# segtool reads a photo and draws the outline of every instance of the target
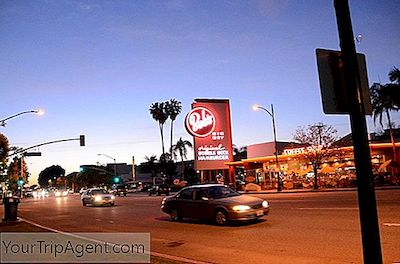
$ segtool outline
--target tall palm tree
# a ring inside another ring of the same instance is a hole
[[[187,157],[187,147],[192,148],[194,148],[193,147],[192,143],[186,140],[183,140],[181,136],[180,138],[176,144],[171,147],[171,152],[173,153],[174,159],[176,159],[178,155],[178,153],[181,159],[181,166],[183,181],[184,179],[184,159],[188,158]]]
[[[388,122],[390,136],[393,147],[393,159],[396,160],[395,141],[394,143],[393,129],[390,115],[390,111],[395,110],[395,111],[400,110],[396,107],[393,96],[392,97],[394,88],[391,84],[382,85],[379,83],[375,83],[370,87],[370,92],[374,122],[379,118],[379,124],[383,127],[382,119],[385,114]]]
[[[149,109],[151,115],[156,122],[158,122],[161,136],[162,150],[163,155],[165,153],[164,142],[163,127],[165,123],[168,118],[168,115],[165,110],[165,104],[164,102],[158,103],[160,102],[156,102],[152,104],[151,105]]]
[[[394,107],[398,110],[400,109],[400,71],[398,68],[394,67],[389,73],[389,78],[391,82],[390,84],[387,84],[388,88],[390,91],[391,96],[394,103]]]
[[[177,99],[170,99],[169,101],[165,102],[166,108],[166,112],[168,115],[171,121],[170,132],[170,152],[172,152],[173,136],[173,126],[174,122],[179,114],[181,113],[182,109],[181,102],[176,100]]]

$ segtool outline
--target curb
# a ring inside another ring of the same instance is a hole
[[[212,264],[211,262],[207,262],[195,260],[183,257],[175,256],[167,254],[156,252],[150,252],[150,255],[156,257],[162,258],[174,261],[179,261],[184,263],[199,264]],[[21,218],[19,218],[19,221],[22,221],[40,228],[53,232],[61,234],[66,235],[72,236],[72,234],[59,230],[48,227],[41,225],[29,220]]]

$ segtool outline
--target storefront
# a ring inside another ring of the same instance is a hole
[[[308,151],[306,146],[302,146],[298,144],[290,142],[278,142],[278,165],[276,162],[276,158],[274,154],[273,142],[258,144],[248,146],[248,158],[237,162],[230,162],[224,163],[234,170],[238,168],[244,168],[244,179],[246,183],[254,183],[260,185],[262,189],[273,189],[277,188],[277,176],[280,175],[284,189],[303,188],[312,188],[314,183],[314,176],[313,169],[310,159],[307,155]],[[352,187],[356,185],[356,179],[353,152],[353,146],[334,147],[328,156],[321,160],[321,164],[318,170],[318,185],[321,187]],[[397,169],[398,163],[393,162],[393,147],[391,143],[387,143],[371,142],[370,144],[373,172],[376,177],[376,184],[398,184]],[[400,141],[395,146],[398,158],[400,155]]]

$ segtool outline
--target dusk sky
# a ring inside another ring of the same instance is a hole
[[[253,111],[251,107],[256,103],[268,108],[272,102],[275,108],[278,140],[291,140],[296,127],[322,122],[332,125],[338,130],[338,137],[350,133],[349,116],[323,115],[315,53],[315,48],[340,49],[333,1],[285,1],[281,0],[249,1],[179,1],[52,1],[48,0],[26,1],[2,0],[0,4],[0,86],[1,92],[0,119],[25,110],[44,109],[44,116],[24,115],[10,120],[6,127],[0,127],[0,132],[7,136],[11,146],[26,147],[49,141],[77,137],[81,134],[86,135],[86,147],[79,147],[78,140],[41,147],[42,156],[26,158],[31,175],[31,183],[35,182],[40,171],[51,165],[60,165],[69,173],[79,170],[80,164],[112,163],[112,159],[96,155],[102,153],[116,158],[117,162],[130,163],[133,155],[138,163],[143,162],[145,156],[162,154],[158,127],[148,110],[151,103],[175,98],[182,101],[183,110],[175,122],[175,140],[181,138],[191,140],[182,123],[194,98],[225,98],[230,99],[233,143],[241,146],[273,140],[271,120],[266,113]],[[400,67],[400,0],[373,1],[350,0],[354,34],[362,34],[362,42],[356,45],[357,51],[366,54],[369,83],[388,82],[388,72],[395,66]],[[370,132],[382,129],[367,117]],[[399,114],[392,114],[395,125],[400,125]],[[166,145],[169,146],[169,124],[166,128]]]

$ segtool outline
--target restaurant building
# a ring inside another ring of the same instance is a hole
[[[301,188],[312,188],[314,180],[313,168],[310,161],[307,157],[307,146],[292,142],[283,142],[279,141],[277,145],[278,153],[278,163],[276,162],[274,142],[255,144],[247,146],[247,158],[239,161],[225,163],[233,170],[243,172],[243,177],[246,183],[254,183],[260,185],[262,189],[272,189],[277,188],[277,176],[280,175],[284,189]],[[356,180],[352,140],[350,134],[334,142],[327,158],[323,159],[320,167],[318,171],[319,187],[348,187],[355,186]],[[371,153],[371,160],[376,184],[399,184],[398,169],[398,163],[393,160],[395,148],[396,153],[396,157],[400,157],[400,133],[397,133],[395,140],[395,147],[385,136],[374,134],[369,135],[369,142]]]

